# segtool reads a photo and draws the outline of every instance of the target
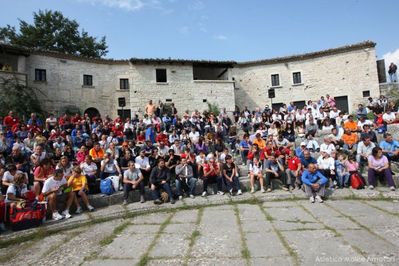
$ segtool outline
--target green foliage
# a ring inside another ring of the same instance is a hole
[[[208,112],[211,113],[212,113],[216,116],[218,116],[220,113],[220,109],[218,105],[217,104],[207,103],[208,105]]]
[[[71,20],[63,16],[62,12],[47,10],[43,11],[39,9],[39,13],[33,12],[33,24],[30,24],[23,20],[19,20],[19,33],[17,33],[15,27],[8,25],[4,27],[0,27],[0,41],[14,45],[22,46],[33,49],[55,51],[74,55],[78,55],[91,58],[99,58],[106,55],[108,51],[105,37],[101,37],[100,40],[91,36],[83,29],[79,33],[79,25],[75,20]]]
[[[24,82],[18,79],[17,75],[12,75],[10,78],[0,77],[0,115],[6,115],[12,109],[20,118],[24,117],[29,117],[32,112],[37,113],[40,117],[44,113],[41,107],[37,94],[42,93],[39,89],[23,85]]]

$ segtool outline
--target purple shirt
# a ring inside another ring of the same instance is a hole
[[[376,159],[374,156],[370,155],[368,158],[368,161],[370,165],[374,168],[378,169],[384,167],[388,162],[388,161],[387,157],[383,155],[380,159]]]

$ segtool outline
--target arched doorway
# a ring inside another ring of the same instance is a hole
[[[91,119],[94,117],[100,117],[100,112],[98,111],[99,110],[93,107],[89,107],[91,108],[87,108],[84,112],[85,114],[86,112]]]

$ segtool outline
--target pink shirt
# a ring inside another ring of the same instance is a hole
[[[348,160],[345,164],[345,167],[346,165],[348,171],[350,172],[354,171],[358,171],[358,163],[356,162],[350,163]]]

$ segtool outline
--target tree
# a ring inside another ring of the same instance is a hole
[[[40,102],[37,96],[38,94],[42,93],[39,89],[31,87],[26,86],[24,80],[20,80],[16,75],[10,74],[10,77],[0,77],[0,115],[6,115],[11,110],[15,112],[20,118],[25,117],[29,117],[32,112],[36,113],[43,116],[43,110],[41,107]]]
[[[34,21],[32,25],[23,20],[19,19],[19,34],[14,27],[9,25],[0,28],[0,42],[21,46],[34,49],[43,50],[56,51],[64,53],[92,58],[99,58],[106,55],[108,51],[105,36],[101,37],[100,40],[91,36],[83,29],[79,33],[79,25],[75,20],[71,20],[63,16],[62,12],[48,10],[42,11],[40,9],[38,13],[33,12]]]

